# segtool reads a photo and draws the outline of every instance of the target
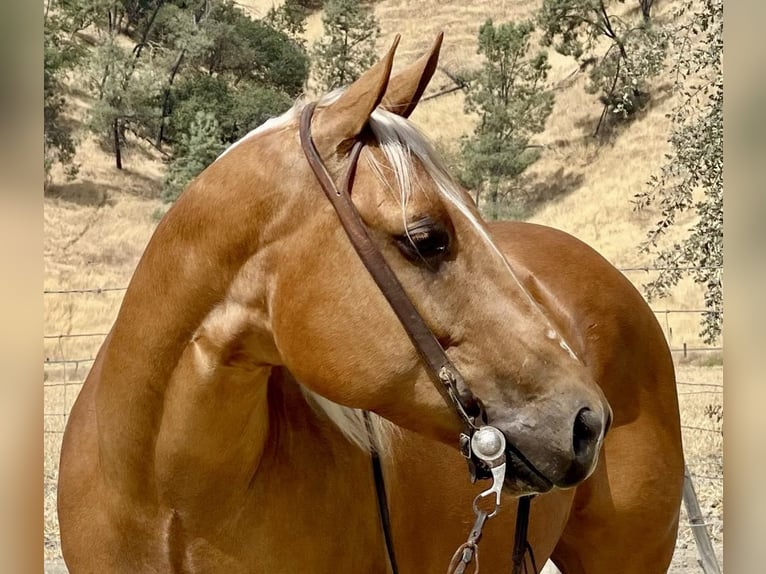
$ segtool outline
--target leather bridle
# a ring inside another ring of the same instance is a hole
[[[477,416],[481,414],[479,404],[467,388],[461,375],[406,294],[401,284],[371,239],[362,220],[351,199],[350,190],[360,153],[364,145],[361,140],[357,140],[351,148],[349,165],[340,187],[336,186],[328,172],[311,138],[310,125],[315,103],[306,104],[301,116],[300,132],[302,147],[307,159],[325,194],[335,209],[342,225],[358,255],[394,311],[426,366],[428,374],[445,401],[452,406],[460,419],[465,433],[469,437],[476,428]]]
[[[480,494],[474,502],[474,510],[477,517],[468,542],[461,547],[456,554],[462,551],[462,560],[452,572],[463,572],[478,552],[477,545],[484,522],[497,512],[505,471],[505,453],[506,447],[527,460],[513,445],[507,445],[504,437],[498,429],[487,424],[486,415],[481,403],[469,389],[460,373],[409,298],[395,274],[369,236],[367,229],[351,199],[350,191],[364,141],[354,141],[349,154],[349,164],[338,188],[328,172],[311,136],[311,121],[316,105],[313,101],[305,106],[300,116],[300,140],[305,156],[323,191],[336,211],[342,226],[358,255],[401,323],[426,367],[429,377],[443,398],[453,409],[462,425],[459,441],[460,450],[468,462],[471,480],[493,478],[495,482],[492,488]],[[373,449],[373,464],[379,508],[391,569],[396,574],[397,570],[390,533],[384,483],[379,459]],[[523,497],[519,505],[513,555],[514,573],[519,572],[529,545],[526,540],[529,506],[529,497]],[[481,498],[495,497],[495,508],[490,511],[481,510],[477,505]]]

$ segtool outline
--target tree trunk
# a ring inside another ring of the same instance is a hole
[[[119,118],[115,118],[113,122],[113,131],[114,147],[116,168],[119,170],[123,170],[122,160],[120,139],[119,126]]]
[[[157,149],[161,151],[161,147],[164,136],[165,126],[165,121],[169,114],[169,101],[171,89],[175,78],[179,70],[185,54],[186,50],[184,47],[179,54],[172,68],[163,96],[160,121],[156,143]]]
[[[606,97],[607,99],[604,106],[603,110],[593,135],[594,139],[598,135],[603,122],[605,120],[608,111],[611,104],[608,102],[613,101],[614,92],[619,76],[621,68],[621,60],[618,59],[616,69],[615,75],[613,79],[612,85]]]
[[[148,37],[150,33],[159,11],[165,2],[163,1],[158,2],[155,8],[150,17],[145,29],[143,33],[140,41],[137,45],[135,49],[135,59],[133,64],[133,68],[135,68],[136,62],[140,56],[143,48],[147,43]]]

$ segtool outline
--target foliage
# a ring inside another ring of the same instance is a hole
[[[583,64],[593,63],[586,88],[589,93],[597,93],[604,106],[602,121],[608,111],[615,117],[626,119],[645,104],[649,97],[648,81],[663,72],[668,39],[666,31],[651,19],[652,0],[638,0],[641,16],[619,15],[609,12],[607,0],[544,0],[537,20],[544,31],[541,42],[545,46],[553,46],[560,54],[572,56]],[[604,55],[597,56],[598,41],[605,38],[609,44]]]
[[[46,15],[46,28],[49,24],[49,19],[56,18],[66,22],[65,27],[72,37],[76,34],[92,26],[104,26],[109,25],[113,27],[114,18],[106,18],[107,14],[111,13],[118,4],[115,0],[52,0],[47,6],[51,8]]]
[[[543,130],[553,105],[553,93],[543,88],[550,67],[545,52],[529,55],[530,42],[534,27],[530,21],[494,25],[491,19],[487,21],[479,30],[478,52],[484,56],[483,68],[465,78],[468,82],[465,104],[465,111],[478,114],[479,120],[472,136],[462,140],[463,169],[460,177],[463,183],[474,190],[476,199],[489,218],[496,218],[504,214],[502,207],[512,202],[513,182],[539,155],[529,144],[530,138]]]
[[[357,0],[327,0],[322,20],[324,29],[324,36],[314,44],[314,74],[319,88],[326,91],[347,85],[357,79],[375,60],[375,42],[380,33],[371,5]]]
[[[218,135],[219,129],[218,122],[210,112],[204,111],[198,111],[190,126],[189,134],[182,137],[176,148],[174,157],[169,166],[162,194],[162,200],[168,203],[174,201],[190,181],[214,160],[222,152],[224,147],[221,143]]]
[[[50,171],[54,164],[58,163],[65,167],[65,174],[68,180],[74,178],[78,170],[78,166],[74,161],[76,150],[76,144],[72,128],[64,122],[62,117],[66,102],[63,92],[62,76],[74,67],[82,56],[81,49],[71,40],[70,23],[58,15],[48,14],[46,18],[44,33],[44,67],[43,71],[44,105],[44,168],[46,186],[50,181]]]
[[[156,116],[154,97],[156,86],[161,83],[161,71],[153,59],[142,58],[134,51],[130,52],[123,47],[116,31],[101,31],[100,42],[91,52],[82,71],[86,87],[96,100],[91,109],[87,124],[88,128],[96,135],[104,147],[112,149],[118,169],[122,169],[122,149],[127,144],[126,133],[130,131],[143,136]]]
[[[324,4],[324,0],[295,0],[295,3],[300,5],[309,11],[313,11],[320,10]]]
[[[211,40],[211,46],[202,57],[199,63],[210,75],[224,75],[234,86],[244,80],[248,80],[276,87],[294,98],[302,91],[308,72],[309,65],[308,56],[303,49],[282,32],[276,30],[264,21],[252,20],[230,0],[216,3],[204,25],[204,30]]]
[[[249,84],[234,89],[219,77],[203,75],[198,77],[190,77],[182,82],[174,93],[173,114],[170,121],[167,137],[172,141],[178,140],[181,134],[188,133],[198,111],[206,111],[215,118],[219,127],[219,138],[222,143],[233,143],[269,118],[280,114],[290,107],[292,100],[284,93],[272,88]]]
[[[305,30],[306,20],[309,9],[299,0],[287,0],[279,7],[273,6],[267,13],[266,20],[273,28],[287,35],[296,43],[302,46],[306,43],[303,37]]]
[[[305,46],[290,34],[295,33],[305,12],[301,2],[290,0],[283,6],[287,29],[278,29],[267,19],[254,21],[231,0],[49,0],[50,12],[67,22],[66,39],[74,46],[91,45],[79,51],[87,55],[76,63],[83,89],[94,98],[86,124],[105,148],[113,150],[117,169],[123,168],[123,151],[140,138],[162,151],[163,144],[182,144],[184,135],[201,128],[195,112],[204,111],[214,114],[216,134],[220,145],[231,143],[268,118],[284,111],[304,88],[308,76],[309,61]],[[46,170],[56,156],[65,161],[74,154],[74,143],[57,120],[63,105],[56,75],[65,68],[59,63],[66,53],[62,48],[62,37],[52,19],[46,18],[46,55]]]
[[[669,115],[673,126],[669,141],[673,148],[659,174],[651,178],[649,189],[636,195],[636,209],[643,209],[655,202],[661,209],[661,218],[649,233],[641,248],[656,255],[656,262],[663,270],[655,280],[644,287],[649,298],[665,295],[684,275],[705,286],[705,302],[707,310],[703,317],[701,334],[707,343],[713,343],[720,335],[723,321],[722,278],[723,250],[723,0],[686,0],[677,17],[691,13],[673,33],[674,45],[679,54],[673,68],[676,75],[676,87],[680,101]],[[667,230],[675,225],[678,216],[692,210],[697,214],[696,222],[688,229],[684,238],[668,247],[660,247],[660,240]]]

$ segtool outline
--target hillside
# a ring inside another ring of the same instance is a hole
[[[583,239],[620,267],[650,266],[651,261],[636,249],[657,215],[650,210],[639,214],[632,210],[631,199],[658,169],[669,147],[666,141],[669,125],[665,115],[673,104],[666,87],[658,86],[652,102],[636,121],[623,127],[608,140],[595,141],[590,135],[602,108],[595,97],[582,90],[586,79],[574,60],[551,53],[550,85],[556,89],[556,103],[545,131],[534,142],[545,147],[541,159],[525,174],[526,188],[549,200],[529,219],[563,229]],[[158,153],[136,143],[127,153],[125,171],[113,169],[111,158],[86,135],[76,159],[82,166],[76,182],[54,184],[45,199],[46,288],[125,285],[157,221],[150,216],[161,206],[156,200],[165,168]],[[531,16],[538,3],[527,0],[488,0],[467,6],[457,0],[411,3],[387,0],[375,4],[382,32],[378,48],[382,53],[396,33],[403,34],[395,65],[403,66],[423,52],[440,29],[446,33],[439,69],[425,97],[454,85],[442,71],[455,72],[477,64],[476,31],[490,15],[497,21]],[[441,148],[455,151],[459,137],[472,131],[474,118],[464,113],[461,91],[423,102],[411,118]],[[664,308],[696,308],[701,302],[700,291],[694,285],[682,284],[671,299],[658,304]],[[80,123],[90,103],[72,81],[70,117]],[[684,340],[696,346],[696,316],[681,317],[674,333],[684,332]],[[265,0],[244,0],[241,5],[255,15],[263,15],[273,2]],[[321,14],[311,15],[306,35],[310,41],[321,34]],[[635,272],[631,276],[638,284],[650,276]]]

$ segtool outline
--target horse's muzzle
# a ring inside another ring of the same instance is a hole
[[[556,424],[555,417],[547,417],[539,413],[517,413],[505,421],[489,416],[494,425],[501,429],[506,438],[508,467],[506,482],[512,489],[524,492],[545,492],[555,488],[571,488],[586,479],[594,470],[605,434],[611,423],[611,410],[607,404],[579,408],[566,424]]]

